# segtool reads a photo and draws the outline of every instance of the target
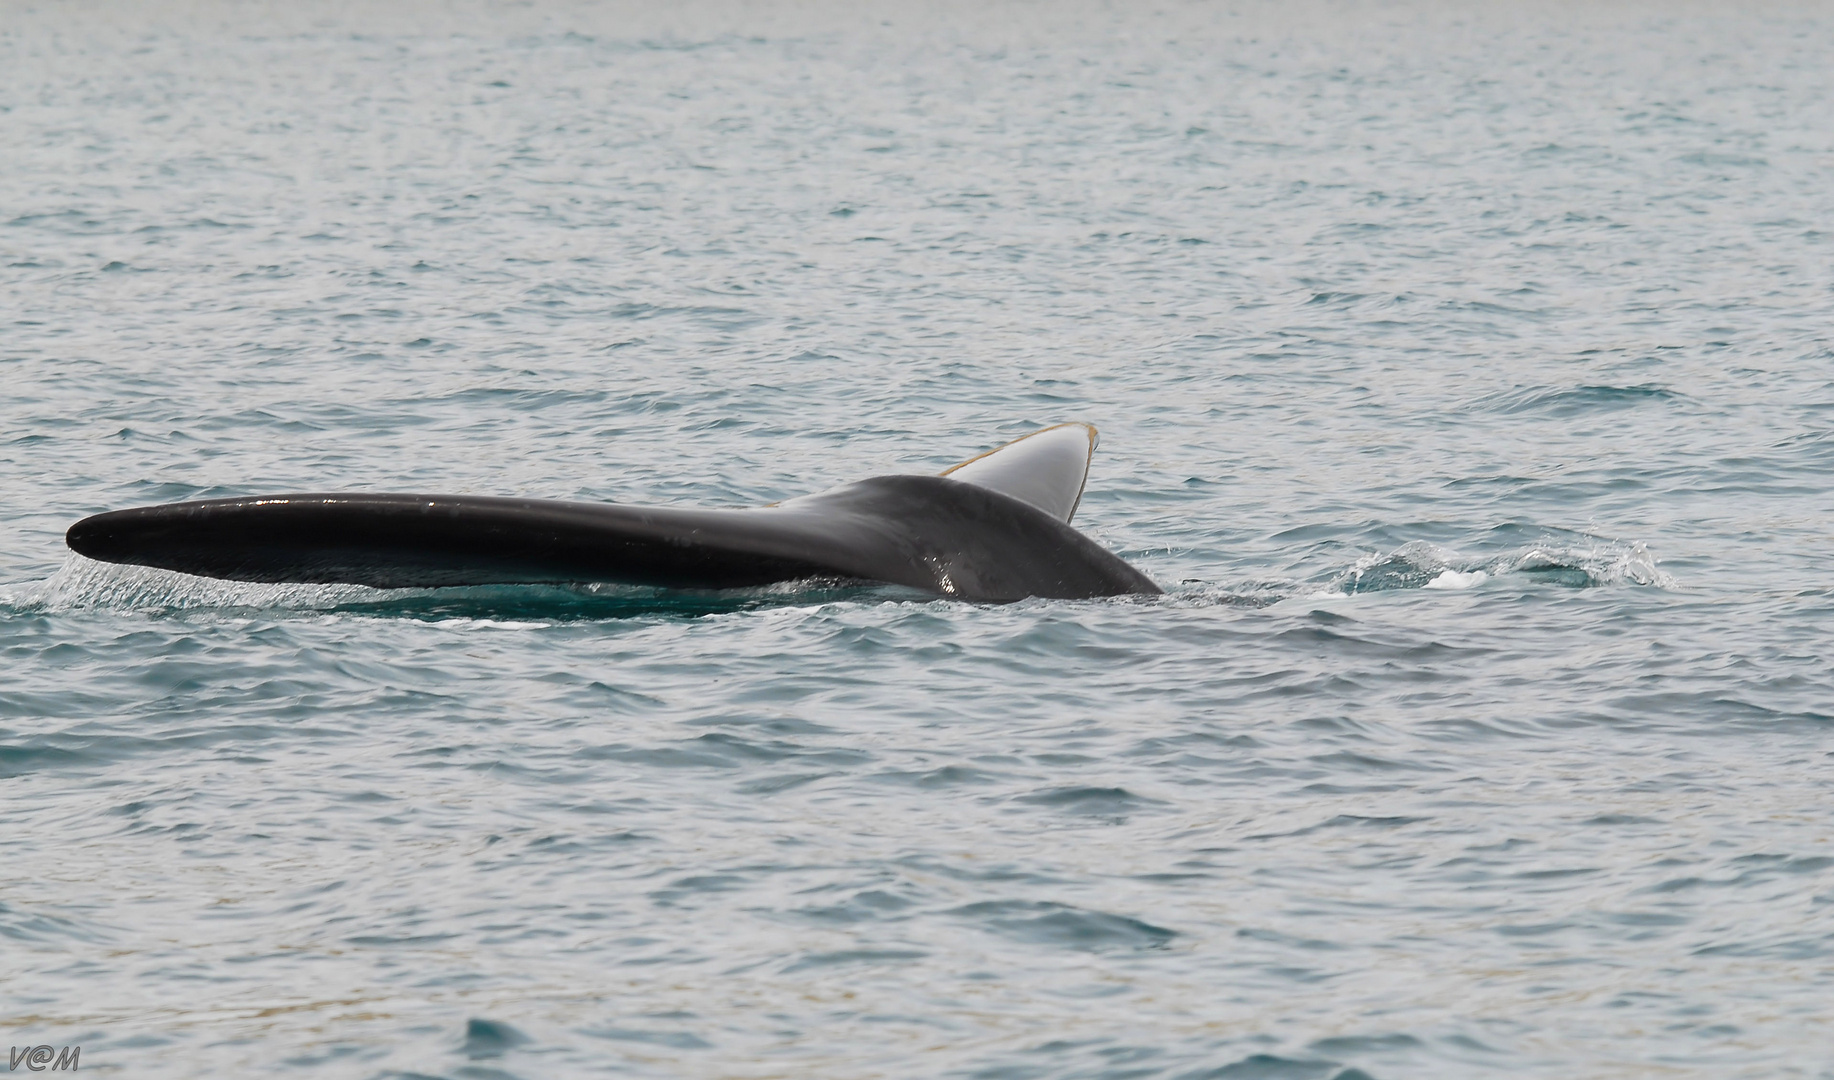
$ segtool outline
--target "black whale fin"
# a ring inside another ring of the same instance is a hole
[[[75,552],[102,561],[158,567],[213,578],[258,582],[348,583],[390,588],[517,583],[610,582],[682,588],[731,588],[813,577],[840,577],[890,582],[965,600],[998,601],[1030,597],[1079,598],[1160,591],[1147,577],[1066,524],[1076,499],[1062,507],[1067,471],[1061,446],[1041,455],[1035,446],[1026,452],[1048,462],[1055,484],[1025,484],[1025,471],[1009,458],[985,485],[941,476],[881,476],[772,506],[747,509],[656,508],[508,498],[406,494],[296,494],[208,500],[95,514],[71,526],[65,540]],[[964,471],[1023,446],[1023,440],[951,471]],[[1049,502],[1049,511],[1006,490]]]

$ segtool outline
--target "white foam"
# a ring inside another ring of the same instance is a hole
[[[1488,579],[1489,574],[1482,570],[1463,572],[1448,568],[1444,570],[1422,587],[1428,589],[1454,590],[1471,588]]]
[[[42,581],[13,588],[7,602],[50,611],[104,608],[127,610],[164,610],[245,608],[313,609],[331,607],[376,596],[380,591],[357,585],[263,584],[210,579],[155,568],[109,564],[71,554],[60,569]]]
[[[545,629],[555,625],[551,622],[481,618],[461,618],[438,619],[435,624],[441,628],[465,631],[474,630],[516,630]]]

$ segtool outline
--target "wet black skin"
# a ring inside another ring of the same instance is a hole
[[[898,475],[873,478],[769,507],[738,509],[652,508],[512,498],[402,494],[297,494],[198,501],[109,512],[86,518],[67,530],[67,546],[92,560],[163,568],[206,577],[253,582],[349,583],[387,588],[523,583],[615,583],[701,589],[744,587],[812,577],[840,577],[893,583],[967,601],[1010,601],[1030,596],[1071,599],[1162,592],[1149,578],[1063,522],[1007,495],[943,477]]]

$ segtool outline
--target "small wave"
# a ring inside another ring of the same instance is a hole
[[[611,584],[474,586],[416,589],[380,589],[357,585],[271,584],[225,581],[152,568],[109,564],[71,554],[57,572],[43,580],[0,588],[0,608],[22,614],[99,610],[142,613],[235,612],[338,614],[439,622],[460,629],[532,629],[563,621],[660,616],[695,617],[851,601],[930,597],[908,589],[830,578],[805,579],[751,588],[720,590],[673,590]]]
[[[1328,593],[1350,594],[1424,588],[1446,571],[1452,569],[1457,556],[1448,550],[1424,541],[1416,541],[1406,544],[1387,555],[1373,554],[1365,555],[1349,568],[1337,574],[1324,591]]]
[[[461,630],[515,630],[544,629],[555,625],[550,621],[463,617],[456,617],[440,621],[439,625],[443,628]]]
[[[19,612],[59,612],[92,609],[132,611],[170,611],[243,608],[323,610],[381,594],[382,590],[350,585],[261,584],[215,580],[154,568],[109,564],[72,554],[57,571],[45,580],[14,586],[0,595],[0,602]]]
[[[1528,386],[1486,395],[1471,403],[1474,409],[1506,414],[1543,413],[1557,417],[1570,417],[1592,412],[1613,411],[1650,403],[1669,403],[1687,400],[1684,395],[1655,384],[1622,385],[1585,385],[1573,387]]]
[[[1549,539],[1526,548],[1486,558],[1472,559],[1435,544],[1422,541],[1407,543],[1387,555],[1369,554],[1333,577],[1321,592],[1327,596],[1412,589],[1462,590],[1476,587],[1492,580],[1515,575],[1543,583],[1578,588],[1630,585],[1672,588],[1675,579],[1659,569],[1655,558],[1642,542],[1623,542],[1576,534],[1574,540]]]
[[[1167,594],[1160,602],[1183,606],[1213,607],[1218,606],[1256,609],[1269,607],[1290,598],[1301,583],[1290,580],[1260,580],[1222,584],[1193,578],[1183,580],[1177,587],[1167,587]]]
[[[1007,900],[974,903],[952,910],[948,914],[967,919],[1005,938],[1027,944],[1087,952],[1163,950],[1177,936],[1177,932],[1128,916],[1088,910],[1050,902]]]
[[[1515,557],[1508,566],[1508,572],[1531,575],[1547,580],[1584,587],[1624,584],[1669,588],[1676,586],[1673,577],[1660,570],[1654,557],[1642,542],[1621,543],[1603,542],[1589,548],[1535,547]]]

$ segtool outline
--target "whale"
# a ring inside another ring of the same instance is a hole
[[[511,584],[620,584],[677,589],[731,589],[811,579],[845,579],[905,586],[942,598],[1000,603],[1027,598],[1076,599],[1161,593],[1149,577],[1071,526],[1100,436],[1092,425],[1067,422],[1038,430],[932,475],[881,475],[765,506],[734,508],[652,507],[493,496],[392,493],[303,493],[198,500],[104,512],[75,522],[65,534],[68,548],[89,559],[243,582],[353,584],[385,589]]]

